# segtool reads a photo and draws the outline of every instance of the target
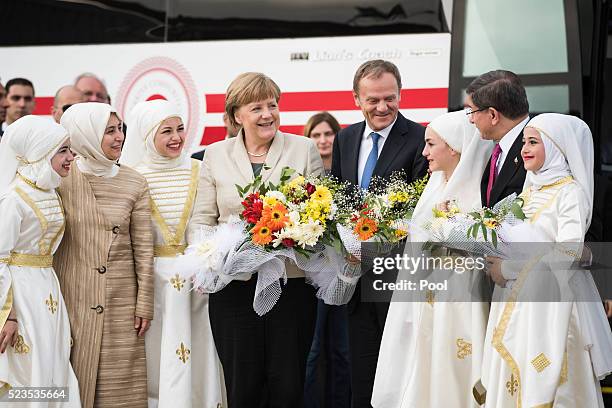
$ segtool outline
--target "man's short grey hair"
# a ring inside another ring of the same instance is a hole
[[[86,78],[92,78],[98,81],[103,84],[103,85],[106,89],[106,85],[105,81],[100,78],[96,75],[92,73],[88,72],[85,72],[76,77],[75,82],[74,80],[74,85],[76,85],[81,79]]]

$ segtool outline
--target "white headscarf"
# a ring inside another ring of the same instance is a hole
[[[448,181],[445,183],[443,171],[436,171],[432,173],[425,189],[413,213],[413,220],[417,225],[421,225],[433,216],[432,209],[439,203],[449,200],[456,200],[459,207],[462,211],[470,211],[480,206],[481,202],[480,193],[480,180],[493,146],[493,142],[482,140],[479,136],[475,127],[471,124],[463,111],[445,113],[435,119],[427,126],[432,129],[454,150],[460,154],[459,162]]]
[[[76,104],[67,109],[60,121],[61,125],[67,130],[71,138],[72,149],[78,154],[77,161],[79,167],[83,172],[95,175],[101,177],[114,177],[118,172],[119,168],[116,162],[107,158],[102,149],[101,144],[111,113],[116,113],[115,109],[108,104],[93,102]]]
[[[120,162],[129,166],[135,167],[141,163],[152,169],[171,169],[179,166],[189,159],[185,148],[179,157],[172,159],[161,155],[155,147],[154,138],[157,131],[162,122],[169,118],[176,117],[181,118],[179,111],[173,104],[165,100],[152,100],[138,103],[129,114],[127,118],[128,133]]]
[[[19,119],[7,127],[0,143],[0,197],[5,196],[18,171],[23,176],[36,184],[39,188],[47,190],[56,188],[60,185],[61,177],[51,166],[51,159],[68,137],[68,133],[63,127],[48,119],[33,115],[28,115]]]
[[[541,169],[536,172],[528,171],[524,188],[539,187],[549,184],[571,174],[576,182],[584,192],[585,204],[588,210],[588,218],[587,227],[590,223],[592,210],[594,189],[594,152],[592,134],[587,124],[579,118],[569,115],[553,113],[545,113],[537,116],[530,120],[526,127],[530,127],[538,130],[544,143],[545,153],[545,161]]]

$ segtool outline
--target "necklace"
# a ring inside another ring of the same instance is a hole
[[[248,151],[247,152],[250,156],[257,157],[261,157],[267,154],[268,152],[268,150],[260,154],[255,154]]]

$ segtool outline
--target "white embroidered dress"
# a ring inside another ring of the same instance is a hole
[[[6,352],[0,355],[0,395],[15,387],[69,387],[69,402],[29,403],[20,404],[0,402],[0,406],[25,406],[80,407],[80,401],[78,383],[69,361],[71,337],[68,316],[57,278],[52,266],[52,256],[60,243],[64,230],[64,216],[59,198],[55,190],[44,191],[18,177],[13,182],[8,193],[0,200],[0,303],[2,307],[0,314],[3,325],[11,305],[15,308],[18,321],[18,340],[14,347],[9,347]]]
[[[149,399],[149,407],[190,407],[215,408],[223,405],[222,375],[211,331],[208,313],[208,296],[191,291],[191,283],[182,278],[175,266],[175,257],[183,252],[186,246],[185,231],[193,208],[198,184],[200,163],[192,159],[174,169],[154,170],[142,164],[135,168],[147,179],[150,191],[155,244],[155,317],[146,336],[146,346]]]

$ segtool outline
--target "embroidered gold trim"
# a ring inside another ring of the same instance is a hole
[[[536,406],[531,407],[533,408],[552,408],[553,406],[553,402],[548,402],[550,403],[540,404]]]
[[[54,300],[51,293],[50,294],[49,298],[45,300],[45,303],[48,307],[49,310],[53,315],[57,310],[58,303],[57,300]]]
[[[46,255],[28,254],[12,252],[8,262],[9,265],[19,266],[26,267],[43,268],[47,268],[52,267],[53,261],[53,255]]]
[[[44,237],[46,235],[48,227],[48,222],[44,215],[33,200],[20,188],[16,186],[15,191],[34,212],[39,221],[42,230],[41,237]],[[38,244],[39,244],[40,252],[44,253],[43,249],[45,249],[44,246],[43,239],[41,239]]]
[[[170,228],[162,216],[153,196],[151,198],[151,212],[153,218],[161,230],[166,246],[177,246],[182,245],[183,242],[188,220],[194,203],[197,190],[197,186],[199,175],[199,165],[193,160],[191,170],[191,180],[188,189],[188,193],[179,222],[173,235]]]
[[[170,169],[172,170],[168,170],[154,171],[152,172],[140,173],[144,176],[148,175],[163,174],[168,173],[185,172],[189,172],[189,170],[185,169]],[[196,159],[192,159],[192,161],[194,160]]]
[[[492,345],[509,367],[512,373],[510,380],[506,385],[509,392],[513,390],[516,384],[517,402],[517,408],[522,408],[521,393],[521,383],[520,370],[516,362],[504,344],[503,339],[509,323],[512,314],[515,308],[517,295],[525,280],[528,272],[540,260],[542,256],[538,256],[529,261],[521,271],[509,297],[505,305],[498,325],[493,331]],[[514,397],[514,392],[510,394]]]
[[[4,396],[12,387],[10,384],[6,383],[2,383],[2,384],[0,387],[0,398]]]
[[[515,378],[514,374],[511,374],[510,378],[506,383],[506,388],[509,394],[512,396],[519,391],[520,387],[520,382]],[[519,398],[520,400],[520,396],[519,394]],[[518,405],[520,406],[520,402]]]
[[[175,289],[179,292],[180,292],[183,287],[185,282],[186,282],[184,278],[183,280],[178,273],[175,276],[170,279],[170,282]]]
[[[462,338],[457,338],[456,341],[457,350],[456,354],[457,358],[462,360],[466,358],[468,356],[472,354],[472,345],[471,343],[466,341]]]
[[[433,307],[435,302],[435,292],[430,290],[427,290],[426,295],[426,301],[429,305]]]
[[[178,356],[179,360],[183,362],[184,364],[189,360],[189,356],[191,352],[184,344],[185,343],[181,342],[179,348],[175,351]]]
[[[30,350],[30,348],[25,342],[22,335],[18,335],[17,338],[16,342],[14,346],[14,352],[17,354],[27,354]]]
[[[560,378],[559,385],[561,385],[568,381],[568,355],[566,350],[564,353],[562,365],[560,374]]]
[[[540,373],[552,363],[550,361],[543,352],[539,354],[535,358],[531,360],[531,363],[535,370],[539,373]]]
[[[13,296],[12,285],[8,288],[6,300],[4,304],[0,310],[0,328],[4,327],[4,325],[9,315],[12,308],[13,302]]]
[[[187,246],[183,244],[178,245],[170,245],[154,246],[154,256],[159,257],[172,258],[177,256],[183,254]]]
[[[35,182],[27,178],[20,173],[18,172],[15,174],[23,181],[28,185],[33,188],[40,191],[46,192],[50,191],[48,189],[44,189],[38,186],[37,186]]]
[[[472,394],[474,398],[478,405],[484,405],[486,401],[486,396],[487,392],[485,387],[484,386],[481,381],[481,379],[479,379],[473,387],[472,392]]]

